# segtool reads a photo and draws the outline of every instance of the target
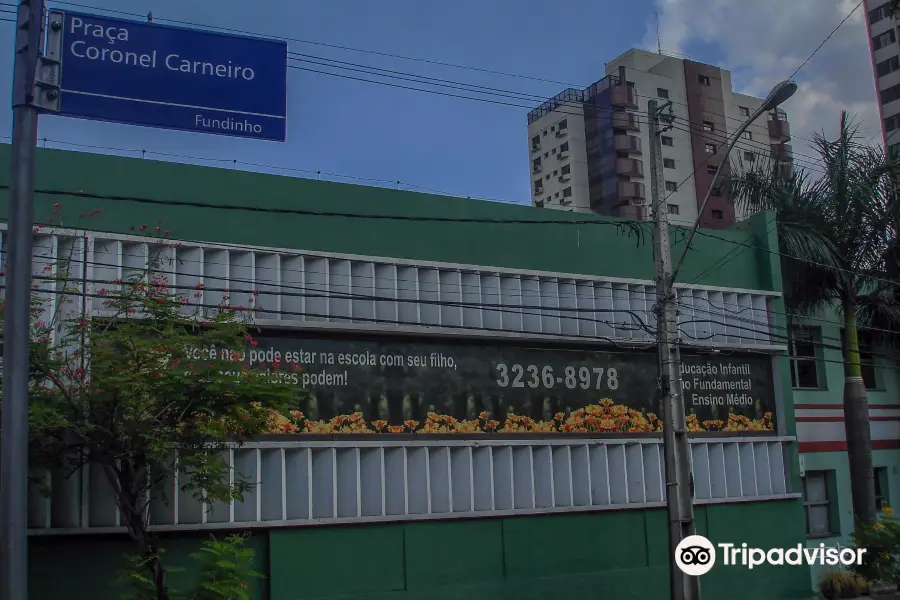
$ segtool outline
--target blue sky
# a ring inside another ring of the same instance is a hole
[[[401,0],[339,0],[304,2],[272,0],[269,10],[250,2],[185,0],[75,0],[98,9],[67,8],[119,17],[101,8],[144,14],[151,9],[156,20],[167,18],[244,30],[264,36],[288,37],[515,73],[583,86],[604,76],[604,63],[629,48],[644,45],[656,11],[660,11],[665,49],[690,54],[692,59],[733,68],[751,92],[756,77],[775,82],[767,72],[754,72],[754,62],[770,66],[765,57],[742,55],[730,39],[690,28],[692,10],[715,14],[711,7],[748,10],[745,3],[721,0],[692,4],[692,0],[636,0],[632,2],[575,0],[539,3],[520,0],[459,0],[452,2]],[[288,142],[265,142],[44,116],[38,137],[65,142],[270,164],[274,173],[285,167],[404,182],[456,194],[527,203],[529,199],[525,121],[528,109],[444,97],[293,70],[288,71]],[[547,97],[564,89],[564,84],[501,76],[301,43],[290,42],[290,51]],[[811,50],[839,20],[846,0],[824,0],[836,8],[805,32],[808,41],[789,35],[790,43],[798,42],[796,57]],[[9,98],[12,61],[13,23],[0,22],[0,96]],[[818,82],[830,64],[827,57],[805,71]],[[0,130],[8,135],[12,121],[8,104],[0,109]],[[775,43],[788,44],[774,39],[770,54],[785,55]],[[1,14],[13,0],[0,0]],[[175,156],[158,159],[198,162]],[[76,149],[49,141],[48,147]],[[859,72],[859,58],[847,68]],[[759,13],[772,1],[760,0]],[[821,91],[817,95],[833,99],[834,94]],[[848,35],[859,36],[859,23]],[[513,102],[537,105],[539,100]],[[852,44],[858,56],[860,43]]]

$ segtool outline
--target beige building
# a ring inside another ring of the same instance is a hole
[[[716,169],[723,166],[722,154],[731,134],[761,105],[762,99],[733,92],[730,71],[672,56],[632,49],[606,64],[606,77],[583,90],[567,89],[528,114],[528,142],[534,206],[635,218],[649,218],[651,193],[649,155],[648,101],[656,100],[659,105],[671,100],[674,118],[671,129],[662,135],[663,171],[660,198],[673,223],[693,223]],[[790,131],[785,112],[779,111],[759,117],[740,139],[724,169],[740,168],[774,156],[788,163],[791,159]],[[714,190],[700,223],[705,227],[725,227],[740,218],[725,188]]]

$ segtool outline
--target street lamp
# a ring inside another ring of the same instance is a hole
[[[660,206],[658,178],[663,168],[661,153],[660,111],[655,100],[649,100],[648,106],[653,174],[654,259],[656,267],[658,372],[660,392],[660,406],[664,419],[663,438],[666,478],[666,498],[671,559],[674,563],[677,547],[687,536],[694,535],[693,501],[690,451],[687,436],[681,378],[681,360],[678,341],[678,323],[676,298],[673,288],[676,277],[700,223],[700,219],[719,177],[717,169],[699,211],[698,217],[686,242],[677,266],[672,270],[667,213]],[[743,132],[763,113],[774,109],[793,95],[798,87],[793,81],[784,81],[775,86],[760,106],[735,132],[724,153],[725,160]],[[682,572],[673,564],[670,569],[670,599],[675,600],[700,600],[700,581]]]
[[[792,80],[784,80],[775,85],[763,102],[735,132],[725,150],[722,160],[723,165],[727,160],[731,151],[746,129],[760,116],[764,113],[775,109],[794,95],[798,88],[797,84]],[[715,173],[699,209],[698,216],[687,239],[679,259],[672,272],[671,281],[674,285],[675,280],[684,261],[693,239],[700,224],[700,220],[718,180],[722,169],[718,168]]]

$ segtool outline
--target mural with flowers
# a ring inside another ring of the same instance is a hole
[[[657,395],[655,354],[644,352],[600,352],[479,345],[440,344],[349,339],[256,336],[242,359],[265,377],[296,382],[296,409],[287,414],[269,414],[269,431],[274,434],[452,434],[460,435],[541,433],[550,434],[584,433],[633,434],[662,432]],[[759,356],[685,356],[683,377],[688,430],[695,432],[772,432],[776,427],[770,358]]]

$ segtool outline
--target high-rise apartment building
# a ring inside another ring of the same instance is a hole
[[[885,147],[896,153],[900,152],[900,97],[900,51],[895,13],[899,8],[897,0],[863,0],[867,11],[867,27],[878,99],[878,103],[883,131],[883,140]]]
[[[790,130],[785,112],[779,110],[760,117],[744,133],[727,161],[721,157],[730,135],[762,104],[762,99],[733,92],[730,72],[717,67],[633,48],[606,65],[606,77],[582,90],[570,88],[543,103],[528,114],[528,141],[534,206],[642,219],[649,218],[651,190],[649,156],[648,101],[672,102],[673,127],[662,135],[663,170],[660,208],[668,212],[672,223],[693,223],[716,169],[746,168],[757,161],[778,158],[786,164],[791,162]],[[701,227],[725,227],[740,218],[725,186],[716,186],[701,219]],[[728,172],[724,170],[719,179],[727,179]]]

